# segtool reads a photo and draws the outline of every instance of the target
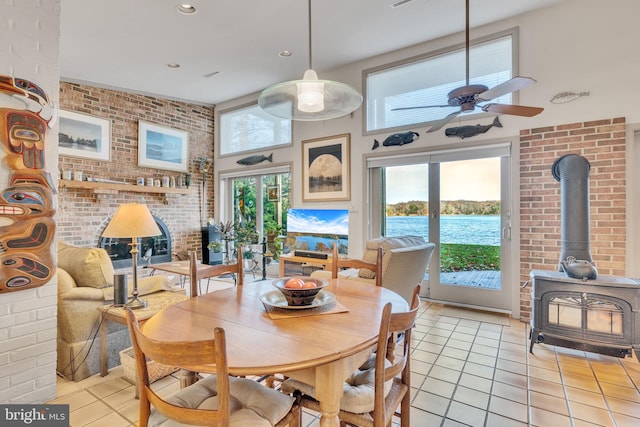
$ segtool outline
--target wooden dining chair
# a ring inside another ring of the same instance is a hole
[[[169,419],[186,424],[208,426],[248,425],[269,427],[274,426],[286,426],[297,427],[300,419],[300,409],[294,398],[274,390],[269,389],[252,380],[229,376],[227,361],[225,330],[219,327],[214,329],[213,339],[202,341],[165,342],[152,339],[144,335],[141,330],[135,314],[131,309],[127,309],[126,314],[135,356],[137,380],[140,387],[139,416],[139,426],[158,425]],[[208,376],[192,385],[169,396],[157,393],[150,387],[146,358],[168,365],[215,365],[216,373]]]
[[[332,252],[332,278],[338,278],[338,272],[344,268],[356,268],[358,269],[363,268],[371,270],[375,273],[375,282],[376,286],[382,286],[382,272],[383,248],[378,246],[377,252],[376,263],[370,263],[357,259],[343,258],[339,258],[338,249],[337,245],[334,245]]]
[[[394,415],[400,416],[400,427],[410,427],[410,397],[411,392],[410,381],[410,349],[411,332],[414,325],[420,303],[419,295],[420,285],[416,285],[409,310],[405,312],[391,313],[392,305],[388,302],[384,307],[380,323],[378,340],[375,353],[355,372],[346,380],[339,415],[341,425],[349,425],[369,427],[383,427],[390,426]],[[297,396],[301,406],[316,411],[320,410],[319,403],[315,398],[315,388],[298,380],[288,379],[280,386],[283,392],[293,394]],[[396,334],[401,334],[403,338],[401,346],[393,349],[394,353],[393,361],[389,360],[389,343]]]
[[[206,265],[202,265],[202,263],[198,269],[198,262],[196,252],[194,251],[189,252],[189,261],[190,295],[193,297],[200,294],[199,287],[200,281],[203,279],[208,279],[228,274],[234,274],[236,285],[243,285],[243,266],[242,251],[238,247],[236,262],[231,264]]]

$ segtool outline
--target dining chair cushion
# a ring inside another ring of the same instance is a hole
[[[230,426],[243,426],[270,427],[274,425],[287,415],[294,402],[294,398],[275,390],[269,389],[257,382],[249,379],[230,377]],[[217,406],[216,375],[210,375],[188,387],[180,390],[166,400],[178,406],[184,407],[215,410]],[[166,418],[153,408],[149,421],[149,426],[175,427],[187,425]]]
[[[375,377],[375,354],[373,354],[363,364],[346,379],[343,388],[343,396],[340,402],[340,409],[346,411],[354,413],[367,413],[374,410],[374,397],[375,389],[374,385]],[[293,393],[295,389],[315,399],[315,387],[295,379],[289,378],[282,383],[281,388],[284,393]],[[384,393],[386,398],[391,389],[393,378],[385,383]],[[386,359],[385,366],[390,366],[391,362]]]

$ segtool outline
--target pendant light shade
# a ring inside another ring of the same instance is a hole
[[[357,109],[362,103],[362,95],[350,86],[342,83],[328,80],[319,80],[316,72],[312,69],[311,36],[311,0],[308,0],[309,17],[309,69],[305,72],[302,80],[289,81],[277,84],[266,89],[262,92],[258,100],[258,104],[263,110],[272,115],[283,118],[300,121],[315,121],[332,119],[349,114]]]

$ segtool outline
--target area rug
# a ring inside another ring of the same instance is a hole
[[[440,316],[459,318],[476,321],[496,324],[504,326],[510,326],[510,316],[506,314],[502,314],[456,307],[444,306],[439,312]]]

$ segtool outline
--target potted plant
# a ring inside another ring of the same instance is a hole
[[[213,240],[208,244],[207,248],[211,250],[215,253],[220,253],[222,250],[222,243],[218,240]]]

